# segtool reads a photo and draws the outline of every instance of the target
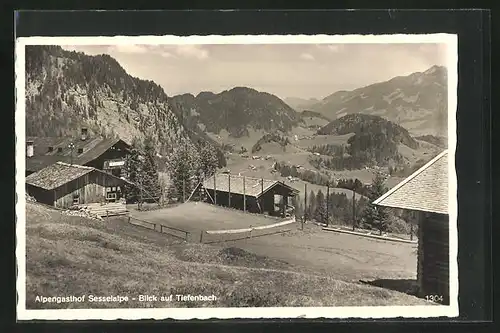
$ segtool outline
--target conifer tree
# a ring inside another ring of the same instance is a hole
[[[213,175],[216,171],[219,163],[217,154],[216,150],[213,146],[208,143],[199,142],[199,157],[201,177],[205,179]]]
[[[144,140],[144,154],[142,162],[142,181],[140,185],[142,186],[144,194],[145,201],[151,201],[158,202],[161,195],[161,191],[160,187],[159,180],[158,166],[156,160],[156,152],[154,140],[152,136],[147,135]]]
[[[370,202],[366,207],[363,214],[363,222],[368,226],[375,229],[379,230],[380,234],[384,231],[386,231],[388,226],[388,213],[386,208],[374,205]],[[385,181],[381,174],[377,174],[372,183],[370,191],[370,200],[373,201],[380,197],[388,190],[384,183]]]
[[[326,201],[325,196],[321,190],[319,190],[316,196],[316,206],[314,212],[314,218],[317,222],[322,223],[326,223]]]
[[[316,198],[315,193],[311,190],[307,198],[307,203],[308,207],[306,207],[307,215],[308,218],[310,219],[314,218],[314,214],[316,206]]]
[[[126,157],[126,161],[125,165],[126,171],[126,179],[132,184],[126,183],[124,187],[125,198],[128,203],[136,202],[139,198],[139,188],[135,185],[140,183],[140,179],[139,179],[141,175],[140,171],[141,167],[141,163],[139,150],[136,143],[132,143],[132,147],[130,153]]]
[[[198,183],[199,179],[201,176],[201,172],[199,155],[192,145],[188,144],[184,144],[175,150],[171,157],[170,163],[167,167],[169,172],[173,190],[176,192],[174,194],[179,202],[184,199],[187,199],[191,192]]]

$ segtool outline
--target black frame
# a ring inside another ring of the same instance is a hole
[[[459,73],[457,127],[458,132],[456,158],[457,167],[459,212],[459,261],[460,317],[453,321],[487,321],[491,319],[491,280],[491,199],[491,176],[490,117],[490,16],[488,11],[474,10],[422,10],[314,11],[211,11],[197,10],[193,11],[111,11],[107,12],[87,11],[20,11],[15,14],[16,36],[83,36],[144,35],[277,34],[371,34],[398,33],[457,33],[459,41]],[[309,320],[291,320],[263,321],[287,329],[293,324],[308,323],[307,330],[317,328],[329,328],[328,322],[341,322],[338,328],[349,328],[347,321],[331,320],[313,323]],[[444,331],[450,318],[425,320],[405,320],[404,331],[419,330],[421,321],[441,323],[435,327],[437,331]],[[369,320],[358,320],[365,328],[397,328],[396,320],[383,323],[374,323]],[[237,322],[255,323],[244,326],[250,329],[270,328],[262,321],[241,320]],[[13,284],[3,301],[13,306],[16,300],[15,289]],[[234,329],[235,321],[223,321],[220,328]],[[15,258],[11,254],[10,276],[15,276]],[[95,322],[96,326],[112,330],[111,323]],[[62,330],[67,328],[60,323],[42,324]],[[15,224],[10,224],[8,233],[15,241]],[[90,324],[88,320],[71,329],[82,330]],[[35,325],[22,323],[17,325],[31,330]],[[184,324],[173,324],[169,327],[185,330]],[[202,321],[192,320],[190,325],[194,328]],[[124,330],[118,326],[117,331]]]

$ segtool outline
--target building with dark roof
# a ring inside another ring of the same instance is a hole
[[[97,203],[113,202],[119,200],[123,192],[122,187],[127,181],[104,171],[91,167],[61,162],[57,162],[31,174],[26,177],[26,185],[27,193],[39,202],[59,208],[67,208],[74,205]]]
[[[298,194],[297,190],[279,181],[266,179],[226,174],[216,174],[205,180],[200,186],[205,192],[207,201],[215,204],[234,208],[253,213],[266,213],[273,216],[285,216],[287,212],[287,208],[294,208],[289,204],[289,199]]]
[[[449,305],[449,216],[448,151],[444,151],[385,194],[373,202],[377,205],[408,210],[419,225],[418,236],[417,282],[419,293],[422,297],[429,296]]]
[[[101,170],[105,170],[110,172],[116,176],[122,175],[124,170],[125,158],[130,149],[130,145],[118,138],[105,138],[101,136],[89,136],[86,129],[82,128],[80,137],[26,137],[26,175],[40,170],[57,162],[61,162],[93,167]]]

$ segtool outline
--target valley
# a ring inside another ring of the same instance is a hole
[[[214,305],[178,304],[174,306],[306,306],[344,305],[428,304],[415,296],[417,245],[423,230],[411,213],[414,207],[385,206],[372,203],[448,148],[447,69],[439,66],[348,91],[333,91],[325,98],[293,98],[271,93],[273,85],[242,86],[234,77],[231,86],[218,82],[210,92],[203,85],[221,75],[220,67],[209,68],[209,51],[193,58],[193,53],[202,49],[179,47],[159,55],[147,48],[157,59],[166,81],[160,83],[129,74],[130,65],[107,54],[92,55],[47,45],[26,46],[26,162],[48,162],[36,170],[26,170],[27,286],[30,308],[42,308],[32,297],[44,293],[181,293],[216,292],[222,296]],[[194,66],[197,80],[171,76],[174,61],[181,59]],[[412,287],[390,291],[364,284],[369,280],[411,281]],[[280,79],[285,90],[302,95],[318,86],[313,84],[291,90],[293,73]],[[169,305],[134,302],[133,307],[164,307]],[[136,58],[137,69],[145,69],[142,58]],[[233,61],[230,53],[224,53],[226,64]],[[190,84],[168,85],[177,79]],[[406,235],[395,240],[391,235]],[[248,77],[263,75],[257,71]]]

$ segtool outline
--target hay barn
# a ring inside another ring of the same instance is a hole
[[[124,176],[126,155],[130,152],[130,145],[118,138],[105,138],[101,136],[92,136],[88,134],[87,129],[82,128],[79,137],[73,137],[69,136],[61,137],[26,137],[26,175],[36,172],[44,168],[57,162],[62,162],[93,167],[97,169],[108,171],[116,176]]]
[[[39,202],[59,208],[66,208],[75,205],[94,203],[114,202],[120,199],[122,195],[122,186],[127,181],[113,175],[92,167],[77,165],[72,165],[62,162],[57,162],[26,177],[26,189],[28,194],[33,197]]]
[[[253,213],[258,213],[285,217],[287,213],[291,214],[294,208],[290,203],[290,198],[298,194],[297,190],[277,180],[272,180],[226,174],[217,174],[205,180],[201,186],[206,193],[206,201],[218,205],[235,208],[241,210]]]
[[[375,201],[374,204],[382,206],[408,210],[419,225],[418,234],[418,248],[417,281],[420,297],[442,297],[442,303],[449,304],[449,224],[450,226],[448,207],[449,196],[448,183],[448,152],[444,151],[396,186]]]

